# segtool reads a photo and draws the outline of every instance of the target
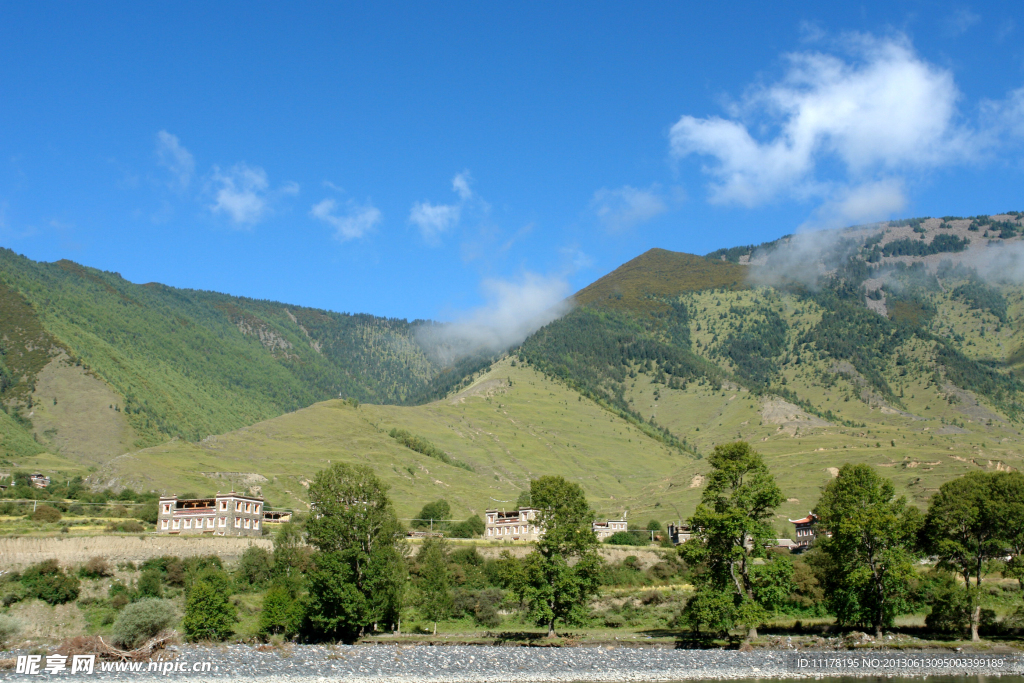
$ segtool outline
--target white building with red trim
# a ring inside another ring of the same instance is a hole
[[[537,520],[540,510],[533,508],[520,508],[515,511],[507,511],[494,509],[485,511],[485,538],[495,540],[535,541],[544,533],[537,524]]]
[[[175,535],[250,536],[262,536],[264,500],[260,498],[231,492],[227,494],[217,494],[214,498],[182,499],[172,496],[160,498],[157,525],[157,532]]]

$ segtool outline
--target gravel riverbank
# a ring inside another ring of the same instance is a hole
[[[0,680],[70,679],[132,681],[183,678],[193,681],[258,681],[270,683],[300,683],[339,680],[357,683],[399,682],[404,683],[542,683],[654,681],[709,679],[795,678],[847,675],[895,676],[932,675],[1022,675],[1024,668],[1014,655],[952,653],[856,652],[684,650],[618,647],[580,647],[552,648],[472,646],[353,646],[297,645],[278,650],[262,650],[246,645],[208,647],[185,645],[169,651],[173,661],[140,665],[137,670],[103,671],[97,662],[95,674],[70,674],[66,671],[54,674],[24,675],[12,669],[0,670]],[[9,658],[20,653],[4,653]]]

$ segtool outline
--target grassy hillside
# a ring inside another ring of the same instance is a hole
[[[271,505],[304,507],[306,481],[333,460],[371,465],[390,486],[401,516],[412,517],[424,503],[443,497],[451,502],[455,515],[463,516],[492,507],[513,507],[520,492],[529,486],[529,479],[545,474],[560,474],[582,483],[600,511],[613,516],[637,507],[670,505],[683,499],[669,490],[685,491],[697,469],[697,459],[644,436],[637,428],[536,371],[505,358],[477,377],[469,388],[442,401],[414,407],[361,404],[357,409],[343,400],[330,401],[193,444],[179,440],[116,458],[94,475],[93,480],[103,485],[123,485],[166,492],[206,494],[219,490],[257,486]],[[470,467],[471,471],[410,450],[387,434],[396,426],[417,435]]]

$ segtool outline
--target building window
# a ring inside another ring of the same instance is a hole
[[[237,528],[239,528],[241,524],[241,519],[239,518],[235,518],[235,522],[234,526]]]
[[[191,527],[191,519],[186,519],[185,522],[185,527],[186,529],[190,529]]]
[[[206,522],[206,527],[212,529],[214,526],[214,522],[213,518],[208,518]]]
[[[241,501],[236,501],[235,507],[235,511],[241,511],[242,507],[242,505]]]
[[[163,507],[163,510],[165,514],[168,514],[170,511],[170,506],[169,504],[165,504]]]
[[[221,527],[225,527],[226,525],[226,518],[222,516],[219,520],[219,526]]]
[[[228,501],[224,500],[220,502],[220,509],[223,511],[227,511]]]
[[[247,517],[244,521],[244,528],[246,529],[250,528],[250,521]]]
[[[168,529],[168,520],[164,519],[166,520],[162,520],[162,529]]]
[[[492,536],[493,534],[493,530],[492,528],[488,528],[487,530],[487,534],[488,536]]]
[[[173,528],[175,529],[179,529],[180,524],[180,520],[174,520],[173,523]]]
[[[253,528],[255,529],[259,529],[260,523],[260,521],[258,520],[254,520],[253,523]]]
[[[256,504],[255,508],[255,512],[258,514],[260,511],[261,506],[260,504]]]

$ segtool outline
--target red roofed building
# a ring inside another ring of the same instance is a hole
[[[819,517],[810,511],[807,516],[803,518],[795,520],[790,519],[789,521],[794,524],[796,529],[794,539],[796,547],[807,547],[813,543],[817,536],[818,532],[817,523]]]

